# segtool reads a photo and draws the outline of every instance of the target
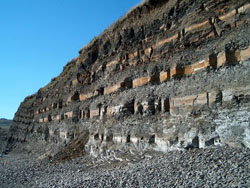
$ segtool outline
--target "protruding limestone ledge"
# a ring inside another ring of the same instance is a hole
[[[162,71],[158,74],[143,77],[132,80],[129,78],[124,79],[123,81],[110,87],[105,88],[103,93],[99,90],[91,93],[85,94],[80,94],[76,92],[73,96],[69,96],[66,103],[69,104],[73,100],[78,101],[85,101],[93,97],[105,94],[110,94],[114,93],[118,91],[123,91],[127,89],[135,88],[146,85],[150,83],[155,84],[153,83],[164,82],[172,78],[179,77],[188,76],[207,69],[208,67],[219,68],[224,65],[228,64],[229,65],[234,65],[243,61],[247,60],[250,56],[250,46],[247,47],[240,50],[236,49],[232,51],[227,50],[214,54],[209,55],[209,57],[192,64],[185,67],[174,67],[166,71]],[[52,109],[57,108],[62,108],[62,102],[57,104],[52,104],[51,109],[50,107],[46,107],[39,109],[34,112],[34,116],[36,116],[43,113],[48,112]],[[49,121],[46,119],[39,119],[38,122],[42,123]],[[91,117],[97,116],[97,110],[95,113],[96,115],[91,115]]]
[[[127,78],[117,84],[113,86],[108,88],[104,88],[105,93],[111,93],[115,92],[119,90],[124,90],[141,86],[145,85],[149,83],[154,83],[163,82],[174,77],[178,77],[187,76],[198,72],[204,70],[210,66],[216,68],[218,68],[226,64],[230,65],[234,65],[250,58],[250,47],[246,47],[242,49],[228,50],[215,54],[209,55],[209,58],[199,61],[195,63],[182,68],[178,67],[178,68],[175,67],[170,69],[166,72],[163,71],[158,74],[153,75],[135,79],[133,81],[129,78]],[[75,116],[79,118],[94,118],[99,117],[103,118],[105,115],[110,116],[126,111],[126,110],[131,113],[136,113],[139,111],[140,105],[142,105],[142,110],[147,111],[146,105],[139,104],[133,104],[125,106],[124,105],[112,106],[103,106],[101,110],[101,108],[90,110],[81,111],[79,117],[78,114],[75,115],[71,112],[67,112],[61,115],[57,115],[45,117],[37,119],[37,123],[47,123],[51,121],[56,121],[73,118]],[[199,98],[196,98],[191,96],[183,99],[173,98],[168,101],[161,104],[162,108],[164,112],[169,112],[173,115],[179,113],[178,110],[184,111],[193,106],[188,103],[201,104],[209,104],[213,103],[216,97],[213,91],[209,92],[211,93],[207,93],[207,98],[205,101],[205,93],[203,97],[202,102],[200,102],[200,96],[195,96]],[[88,99],[101,93],[80,94],[76,91],[73,96],[68,97],[67,103],[72,100],[78,100],[83,101]],[[44,107],[41,109],[39,109],[34,112],[34,116],[50,111],[50,107]],[[62,108],[62,102],[51,104],[51,108]],[[181,101],[181,100],[186,101],[178,105],[178,100]],[[135,106],[133,110],[131,106]],[[167,105],[168,102],[171,105]]]
[[[203,106],[211,107],[214,103],[220,103],[218,104],[230,102],[236,98],[241,98],[250,95],[250,85],[245,87],[232,88],[226,89],[221,91],[216,89],[206,92],[195,94],[189,96],[175,97],[158,98],[157,96],[146,99],[140,102],[138,101],[131,100],[128,102],[122,103],[118,105],[112,106],[105,106],[99,105],[97,109],[90,109],[82,110],[78,113],[72,111],[66,112],[60,117],[59,115],[46,117],[38,119],[38,123],[47,123],[53,121],[57,121],[62,120],[71,119],[75,117],[81,119],[97,119],[95,118],[102,119],[105,117],[109,118],[116,115],[120,115],[125,113],[130,115],[135,114],[142,114],[153,115],[160,112],[163,113],[169,112],[171,116],[180,116],[191,113],[194,108],[199,108]]]
[[[210,97],[210,100],[209,101],[208,94],[206,93],[201,93],[203,94],[194,95],[183,97],[171,98],[170,103],[170,114],[173,115],[178,115],[183,113],[181,112],[191,111],[193,108],[195,106],[208,104],[208,101],[212,102]]]
[[[235,64],[239,63],[239,62],[247,60],[250,56],[250,47],[240,50],[228,51],[224,51],[220,52],[217,54],[213,54],[209,55],[209,57],[192,64],[185,67],[174,67],[166,71],[162,71],[159,75],[159,79],[154,79],[156,80],[160,80],[160,82],[163,82],[172,78],[177,77],[181,77],[190,75],[195,74],[198,72],[205,70],[209,67],[218,68],[226,64],[227,63],[228,65]],[[143,77],[134,79],[133,82],[133,88],[134,88],[148,84],[150,80],[148,76],[147,77]]]
[[[141,122],[137,122],[137,124],[133,125],[133,129],[124,129],[119,132],[113,132],[112,136],[109,135],[109,140],[107,135],[100,137],[100,133],[96,133],[88,144],[88,148],[98,148],[102,147],[104,143],[110,143],[113,149],[124,147],[126,149],[132,148],[137,151],[154,150],[165,152],[173,150],[200,148],[204,148],[219,145],[229,145],[233,147],[242,147],[242,145],[249,148],[250,144],[249,134],[250,130],[247,121],[249,116],[248,107],[243,107],[239,109],[224,109],[220,108],[212,111],[215,116],[213,118],[209,117],[208,113],[204,113],[203,117],[193,118],[183,116],[181,117],[171,117],[162,122],[153,122],[157,125],[150,126],[146,129],[142,132],[141,129]],[[241,90],[239,89],[236,93]],[[94,154],[98,154],[98,152]]]
[[[181,31],[177,32],[177,33],[172,35],[165,39],[163,39],[159,41],[151,47],[149,47],[144,50],[144,54],[148,57],[151,57],[152,55],[153,50],[157,48],[177,40],[184,37],[184,35],[188,34],[189,33],[194,33],[202,29],[208,28],[212,28],[214,25],[215,19],[216,21],[215,17],[213,17],[200,23],[196,23],[185,28]],[[224,22],[229,20],[233,18],[238,14],[242,14],[246,12],[250,7],[250,4],[248,3],[227,13],[223,15],[219,16],[219,20],[223,21]],[[119,63],[119,61],[118,60],[114,60],[107,64],[107,66],[108,68],[115,64],[115,65]],[[129,59],[133,59],[134,57],[138,56],[138,52],[136,51],[128,55]],[[215,36],[215,34],[211,33],[207,36]],[[237,23],[234,25],[238,26],[241,24]],[[131,65],[134,65],[134,63],[131,63]]]
[[[104,88],[104,95],[107,94],[113,93],[120,90],[122,91],[123,90],[132,88],[132,80],[129,78],[125,78],[124,80],[110,87],[108,87]]]
[[[225,109],[221,108],[212,109],[215,116],[210,117],[205,115],[196,119],[185,116],[168,116],[166,119],[159,122],[152,122],[152,124],[156,123],[158,125],[148,125],[143,128],[149,126],[148,128],[141,132],[142,122],[138,121],[133,125],[133,129],[125,129],[118,132],[111,129],[108,131],[97,128],[90,138],[85,150],[96,156],[105,151],[124,147],[128,149],[128,150],[132,148],[137,151],[154,150],[165,152],[182,149],[197,148],[203,148],[215,145],[222,145],[227,144],[236,147],[243,145],[249,148],[250,147],[248,119],[249,117],[249,107],[244,107],[237,109]],[[223,103],[228,103],[237,96],[248,95],[250,94],[250,86],[240,87],[232,89],[226,89],[220,92],[215,90],[207,93],[211,97],[208,99],[212,102],[219,100]],[[66,129],[60,128],[59,131],[59,136],[62,142],[70,140],[70,135]],[[197,104],[204,104],[205,93],[197,94]],[[54,130],[49,129],[49,134],[53,136]],[[195,95],[190,95],[189,99],[193,100]],[[182,100],[186,97],[178,97]],[[188,106],[192,103],[188,100]],[[158,126],[157,130],[154,126]],[[219,92],[219,97],[216,96]]]

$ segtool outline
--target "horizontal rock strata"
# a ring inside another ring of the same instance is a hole
[[[134,8],[123,18],[119,20],[84,48],[79,51],[79,56],[68,63],[58,77],[52,79],[50,83],[35,94],[27,97],[22,103],[15,115],[14,122],[10,130],[8,141],[8,147],[24,150],[44,157],[55,154],[84,132],[88,132],[87,141],[83,149],[95,156],[108,150],[131,149],[138,151],[153,149],[166,152],[173,149],[190,148],[201,148],[213,145],[221,145],[226,144],[237,147],[245,146],[250,148],[249,123],[250,112],[249,98],[250,94],[249,59],[250,55],[249,24],[250,4],[246,1],[217,1],[213,0],[203,1],[162,1],[146,2]]]

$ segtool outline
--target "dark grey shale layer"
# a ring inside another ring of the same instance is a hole
[[[5,167],[1,166],[0,177],[0,186],[6,188],[20,188],[24,187],[45,188],[53,187],[58,188],[101,187],[224,187],[228,188],[235,187],[250,187],[250,153],[249,149],[232,149],[228,147],[216,147],[214,148],[198,149],[186,151],[173,151],[166,154],[148,152],[140,155],[129,155],[123,154],[123,162],[119,163],[115,162],[110,163],[111,158],[102,159],[100,158],[93,159],[90,155],[57,165],[38,161],[33,159],[28,159],[23,156],[15,157],[14,155],[10,156],[6,159],[10,163]]]

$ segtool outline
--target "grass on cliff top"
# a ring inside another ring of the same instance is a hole
[[[41,91],[46,91],[56,86],[56,84],[57,84],[62,81],[66,81],[65,82],[70,79],[72,75],[76,70],[77,69],[76,64],[76,59],[72,59],[71,61],[67,63],[67,64],[64,68],[60,75],[56,77],[51,79],[51,83],[50,81],[45,87],[41,88]]]
[[[141,19],[137,19],[137,21],[132,23],[131,22],[131,21],[126,22],[127,18],[131,15],[133,15],[134,11],[144,6],[151,7],[151,11],[154,11],[156,7],[155,8],[153,4],[158,4],[163,2],[166,3],[166,0],[141,0],[141,2],[136,5],[123,15],[121,15],[119,19],[118,19],[103,31],[99,36],[95,36],[87,45],[80,49],[79,53],[81,54],[87,49],[93,46],[96,40],[100,39],[104,36],[106,35],[107,38],[112,38],[113,34],[118,30],[122,30],[123,27],[129,28],[130,27],[134,27],[131,25],[137,25],[135,26],[140,27],[144,22],[144,24],[148,22],[149,21],[153,21],[153,19],[151,19],[148,16],[143,18],[143,22]],[[153,18],[157,16],[151,16]]]

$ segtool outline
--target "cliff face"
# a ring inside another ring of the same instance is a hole
[[[34,95],[28,97],[23,101],[15,115],[14,122],[11,127],[8,140],[8,147],[17,150],[24,150],[30,153],[44,156],[57,154],[68,143],[77,139],[79,135],[84,135],[84,143],[80,149],[95,155],[112,150],[125,149],[140,151],[153,149],[163,151],[182,148],[200,148],[218,144],[228,144],[232,146],[243,146],[250,147],[250,129],[249,125],[250,109],[249,101],[250,97],[250,82],[249,69],[250,43],[249,39],[250,29],[249,25],[250,5],[247,0],[204,0],[198,1],[190,0],[157,1],[147,1],[131,10],[125,17],[118,21],[78,52],[79,56],[68,63],[64,68],[62,73]]]
[[[9,128],[12,122],[12,120],[4,119],[5,118],[0,118],[0,153],[4,152],[4,151],[6,144]]]

